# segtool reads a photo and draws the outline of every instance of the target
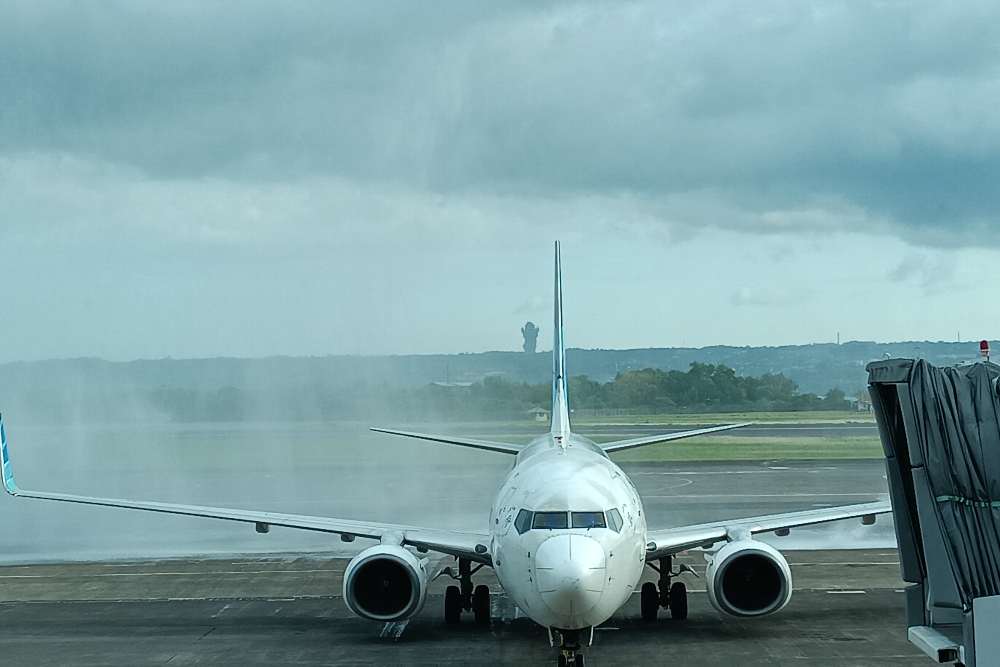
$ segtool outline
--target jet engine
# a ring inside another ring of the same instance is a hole
[[[707,589],[710,600],[715,608],[724,613],[742,617],[763,616],[777,612],[788,603],[792,592],[792,582],[790,568],[784,556],[776,549],[765,543],[752,540],[741,540],[728,543],[715,554],[709,563],[706,571]]]
[[[343,582],[343,594],[346,605],[354,613],[364,618],[379,621],[401,621],[419,612],[425,602],[428,585],[428,578],[425,566],[426,560],[418,559],[413,553],[399,546],[377,545],[363,551],[350,561],[345,571]]]

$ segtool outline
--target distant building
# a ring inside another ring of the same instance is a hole
[[[529,321],[520,329],[523,337],[523,351],[526,353],[532,354],[536,353],[537,339],[540,330],[533,322]]]
[[[547,409],[540,407],[534,407],[528,411],[535,421],[540,422],[547,422],[549,419],[550,413]]]

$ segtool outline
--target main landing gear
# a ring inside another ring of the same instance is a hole
[[[681,565],[677,572],[672,571],[673,557],[668,556],[659,560],[658,567],[649,562],[649,566],[659,573],[658,583],[648,582],[642,585],[640,598],[641,616],[644,621],[651,622],[657,619],[658,612],[661,607],[669,609],[672,620],[685,620],[688,615],[687,591],[684,582],[671,582],[672,577],[677,576],[684,572],[695,573],[686,565]]]
[[[459,575],[455,575],[450,568],[445,568],[444,574],[459,582],[459,586],[453,585],[448,586],[445,592],[444,611],[446,624],[459,624],[463,611],[472,611],[477,625],[489,625],[491,620],[491,598],[489,589],[486,585],[473,586],[472,576],[482,568],[482,563],[472,570],[470,560],[459,558]]]

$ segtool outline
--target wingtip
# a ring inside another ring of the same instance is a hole
[[[17,495],[18,491],[15,481],[9,454],[6,433],[2,414],[0,414],[0,473],[5,491],[11,495]]]

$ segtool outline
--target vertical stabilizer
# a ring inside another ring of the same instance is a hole
[[[553,362],[551,427],[550,432],[554,437],[559,438],[558,442],[565,448],[570,431],[570,425],[567,388],[563,319],[561,263],[560,244],[556,240],[555,247],[554,321],[553,326]]]

